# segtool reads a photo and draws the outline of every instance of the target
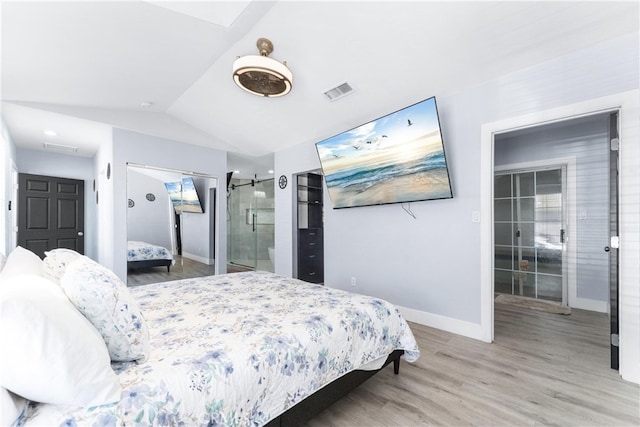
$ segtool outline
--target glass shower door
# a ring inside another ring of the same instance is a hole
[[[566,289],[565,235],[564,205],[565,201],[564,190],[564,166],[540,170],[497,173],[494,180],[494,237],[495,249],[494,272],[496,292],[567,303]]]
[[[228,220],[228,259],[229,263],[245,268],[269,271],[274,271],[273,260],[274,232],[274,183],[273,179],[261,181],[252,180],[246,183],[235,179],[229,190],[228,207],[229,211]]]

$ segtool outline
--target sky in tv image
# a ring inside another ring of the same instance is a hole
[[[182,183],[182,187],[180,182],[175,182],[165,183],[169,196],[177,212],[182,212],[203,213],[202,208],[192,179],[188,178],[183,178]]]
[[[423,101],[320,142],[316,144],[330,197],[334,208],[339,208],[446,198],[452,197],[449,179],[434,97]]]

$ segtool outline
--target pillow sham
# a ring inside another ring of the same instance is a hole
[[[25,399],[12,393],[3,387],[0,387],[0,426],[12,426],[26,410],[28,406],[28,401]]]
[[[93,325],[101,334],[108,348],[110,357],[114,361],[145,361],[149,353],[149,332],[145,321],[137,303],[126,286],[112,271],[85,256],[81,256],[68,265],[60,283],[68,298],[76,307]]]
[[[3,342],[2,359],[0,366],[0,385],[16,394],[32,401],[62,405],[90,407],[120,401],[121,389],[117,376],[111,368],[109,355],[101,336],[82,314],[71,304],[59,286],[40,276],[32,275],[19,275],[11,278],[0,287],[0,328]]]
[[[34,253],[18,245],[9,255],[6,260],[4,267],[0,273],[0,281],[3,281],[17,275],[28,274],[34,274],[40,276],[42,273],[42,260]]]
[[[82,255],[74,250],[63,248],[58,248],[50,251],[46,251],[42,266],[42,276],[58,284],[68,265]]]

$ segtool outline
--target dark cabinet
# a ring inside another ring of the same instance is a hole
[[[324,279],[323,238],[323,202],[322,175],[311,173],[297,176],[297,204],[298,214],[297,218],[298,232],[298,278],[313,283],[322,283]]]

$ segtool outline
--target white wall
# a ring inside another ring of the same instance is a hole
[[[113,195],[112,224],[115,224],[112,236],[113,247],[112,251],[113,261],[112,269],[121,279],[126,280],[126,243],[127,191],[126,187],[127,163],[152,166],[165,169],[180,170],[213,176],[225,183],[227,165],[226,152],[125,130],[113,128],[113,176],[111,181],[113,185]],[[216,273],[226,272],[226,215],[226,198],[218,192],[217,197],[218,214],[216,218],[216,252],[217,256],[215,261]],[[220,211],[224,219],[220,222]],[[210,233],[207,228],[204,233]]]
[[[215,259],[210,247],[210,241],[213,237],[215,233],[215,228],[211,228],[211,215],[215,215],[210,209],[210,189],[217,186],[216,180],[199,177],[193,177],[195,185],[199,195],[204,210],[204,214],[185,212],[181,214],[182,244],[182,252],[183,256],[210,265]],[[225,214],[222,218],[226,218]]]
[[[15,160],[15,145],[5,125],[4,120],[0,119],[0,125],[1,129],[0,136],[0,141],[1,145],[0,150],[0,225],[0,252],[7,255],[12,251],[10,235],[12,234],[10,217],[11,213],[8,210],[8,204],[12,197],[13,192],[12,189],[11,165]],[[17,201],[12,201],[12,205],[17,205]]]
[[[413,203],[412,209],[418,219],[411,218],[397,205],[332,210],[329,203],[325,204],[325,283],[329,286],[351,290],[384,298],[404,308],[410,319],[484,340],[481,286],[482,265],[481,224],[472,223],[472,211],[481,211],[481,145],[481,133],[483,124],[639,88],[640,77],[638,70],[640,44],[637,35],[629,35],[507,75],[474,88],[462,88],[454,94],[424,93],[422,99],[436,94],[453,188],[454,199]],[[276,210],[278,217],[276,227],[276,273],[292,274],[293,234],[291,222],[294,209],[292,185],[276,192]],[[275,154],[276,177],[318,168],[319,164],[313,141],[309,141]],[[631,314],[639,305],[637,298],[640,281],[637,264],[620,273],[627,285],[627,300],[620,305],[628,304]],[[637,349],[638,337],[627,341],[626,367],[632,367],[627,378],[635,381],[640,359]],[[638,201],[630,197],[634,204],[629,222],[637,216]],[[350,287],[350,277],[357,277],[357,288]],[[414,100],[415,94],[407,94],[407,106]],[[628,332],[629,337],[638,323],[636,318]],[[635,186],[638,178],[633,176],[627,183]],[[632,236],[632,243],[638,239],[636,226]],[[404,106],[389,105],[389,112]],[[620,190],[638,192],[637,187]],[[490,214],[481,221],[490,221]],[[350,123],[351,128],[362,123]],[[630,143],[639,144],[636,138]]]
[[[92,187],[94,176],[94,166],[92,158],[67,155],[36,150],[16,148],[16,162],[20,173],[59,177],[84,181],[85,196],[84,205],[85,226],[84,233],[84,240],[85,254],[91,258],[96,258],[96,207]]]

